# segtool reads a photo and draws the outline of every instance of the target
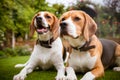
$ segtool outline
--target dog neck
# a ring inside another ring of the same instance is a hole
[[[52,48],[51,44],[55,41],[53,37],[52,38],[46,41],[40,40],[38,39],[36,43],[37,44],[39,44],[43,47],[48,48]]]
[[[86,43],[81,46],[77,47],[70,46],[73,48],[73,49],[81,51],[87,51],[91,49],[95,48],[95,45],[91,45],[90,47],[90,44],[92,40],[92,38],[89,39],[91,40],[84,42]]]

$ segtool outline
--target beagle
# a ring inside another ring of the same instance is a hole
[[[64,65],[63,58],[62,60],[63,52],[63,47],[62,42],[59,36],[59,27],[57,25],[57,21],[58,21],[57,17],[53,14],[49,12],[44,11],[43,13],[42,11],[35,14],[35,15],[32,20],[30,27],[30,36],[32,37],[35,31],[37,32],[38,38],[36,42],[36,46],[35,44],[34,49],[31,55],[29,60],[24,64],[18,64],[14,67],[24,67],[20,72],[20,73],[14,76],[13,80],[24,80],[27,74],[32,72],[35,68],[39,66],[41,68],[44,70],[48,69],[53,66],[57,69],[57,73],[56,80],[64,80],[65,76],[64,75],[65,70]]]
[[[93,80],[104,75],[104,69],[110,66],[110,61],[105,61],[108,60],[113,60],[114,57],[116,57],[116,60],[112,61],[114,62],[116,61],[118,66],[120,66],[120,45],[112,41],[106,40],[102,40],[104,39],[99,40],[96,36],[95,33],[97,29],[97,26],[95,22],[89,15],[82,11],[73,10],[71,11],[66,12],[60,17],[59,21],[59,25],[61,29],[61,36],[63,39],[64,40],[68,41],[69,44],[72,48],[71,52],[67,61],[67,68],[66,66],[67,77],[65,77],[69,80],[76,80],[76,76],[74,70],[77,72],[83,72],[86,74],[79,80]],[[120,71],[120,67],[115,67],[114,70],[119,71]],[[109,54],[109,56],[111,57],[107,58]],[[111,49],[112,51],[109,50]],[[112,53],[109,53],[110,52]]]

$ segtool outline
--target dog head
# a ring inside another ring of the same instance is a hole
[[[62,37],[67,36],[74,38],[75,39],[76,39],[82,36],[83,36],[86,41],[89,41],[89,38],[93,35],[94,35],[97,29],[97,26],[93,19],[87,14],[85,12],[81,11],[73,10],[74,11],[69,11],[63,14],[60,19],[59,22],[59,24],[61,28],[61,36],[64,36]]]
[[[36,14],[35,15],[32,20],[30,27],[30,37],[32,37],[35,31],[37,32],[38,36],[42,37],[40,38],[45,38],[46,40],[51,37],[56,38],[58,37],[58,29],[59,29],[57,25],[57,21],[58,21],[57,17],[53,14],[49,12],[43,11],[45,12],[39,12]]]

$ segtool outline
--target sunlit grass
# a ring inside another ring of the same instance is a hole
[[[19,73],[22,68],[17,69],[19,68],[14,68],[14,65],[18,63],[25,63],[28,59],[30,57],[26,56],[22,56],[24,57],[12,57],[8,58],[0,59],[0,80],[12,80],[14,75],[18,73]],[[49,70],[44,71],[40,70],[36,70],[28,75],[26,79],[27,80],[55,80],[56,72],[56,70],[55,69],[51,69]],[[105,72],[105,76],[102,78],[98,80],[120,80],[120,72],[115,72],[111,70],[106,70]],[[84,75],[80,73],[79,73],[77,73],[78,80]]]

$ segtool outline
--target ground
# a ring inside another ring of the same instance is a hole
[[[28,60],[29,56],[20,56],[22,57],[19,56],[17,57],[2,58],[0,60],[0,80],[12,80],[14,75],[18,73],[19,73],[22,68],[17,69],[15,68],[14,67],[15,64],[20,63],[24,63]],[[27,76],[26,80],[55,80],[56,72],[56,71],[53,67],[52,69],[45,71],[40,70],[36,70]],[[105,71],[105,76],[100,79],[97,80],[120,80],[120,72],[115,72],[109,69]],[[78,80],[85,74],[77,73]]]

